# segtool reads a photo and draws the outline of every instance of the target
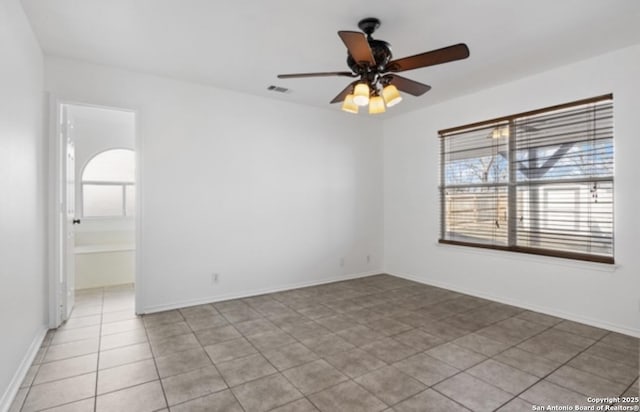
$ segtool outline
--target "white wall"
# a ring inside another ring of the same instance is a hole
[[[638,154],[640,150],[638,107],[640,92],[640,45],[607,54],[443,103],[385,121],[384,152],[384,210],[385,270],[390,273],[408,276],[429,283],[488,297],[640,336],[640,261],[638,255],[640,240],[640,191],[638,187]],[[437,130],[604,94],[614,93],[615,150],[615,267],[550,258],[451,246],[437,246],[439,232],[439,208],[438,181],[439,147]]]
[[[46,89],[63,98],[103,105],[136,109],[141,158],[138,164],[140,174],[142,222],[138,255],[140,270],[137,280],[138,308],[141,312],[339,278],[352,274],[377,272],[381,269],[382,249],[382,136],[381,123],[366,116],[347,116],[338,110],[316,109],[163,78],[56,58],[47,58],[45,65]],[[212,271],[220,274],[218,284],[211,283]]]
[[[45,192],[46,182],[44,177],[45,161],[43,142],[43,57],[37,42],[17,0],[1,0],[0,5],[0,95],[0,322],[2,329],[0,340],[0,412],[7,408],[30,362],[30,349],[39,344],[44,332],[47,320],[46,309],[47,295],[45,271]]]

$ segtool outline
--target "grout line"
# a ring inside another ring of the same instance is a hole
[[[196,333],[191,326],[180,310],[178,308],[178,311],[185,321],[185,322],[193,334],[195,336],[196,340],[200,346],[200,349],[203,350],[218,374],[225,384],[227,388],[226,390],[228,390],[234,398],[243,411],[245,411],[244,407],[241,404],[237,398],[235,394],[231,389],[231,386],[230,386],[225,378],[211,358],[211,357],[207,351],[205,350]],[[220,315],[221,316],[228,322],[228,320],[217,309],[211,305]],[[231,323],[229,323],[233,328],[235,330],[242,336],[244,336],[234,327],[233,327]],[[185,403],[189,401],[192,401],[190,400],[186,401],[185,402]],[[208,396],[210,394],[208,394],[204,396]],[[219,392],[214,392],[217,393],[222,391],[217,391]],[[163,390],[164,392],[164,387]],[[168,406],[168,401],[167,404]]]
[[[154,353],[153,347],[151,344],[151,340],[149,336],[146,323],[144,321],[144,317],[142,317],[142,322],[144,327],[145,335],[147,339],[147,344],[149,345],[149,349],[151,353],[151,359],[153,360],[156,371],[163,395],[165,402],[166,407],[168,410],[169,405],[166,393],[161,375],[157,364],[156,357]],[[184,318],[180,312],[180,316],[184,319]]]
[[[565,366],[574,359],[579,356],[600,341],[609,334],[606,334],[595,341],[571,357],[566,361],[539,379],[534,383],[530,385],[518,393],[512,398],[508,401],[498,407],[499,408],[503,406],[507,403],[515,399],[520,397],[520,395],[527,391],[534,386],[541,382],[561,368]],[[577,394],[584,396],[584,395],[572,389],[556,383],[550,382],[548,383],[554,384]],[[528,400],[524,400],[528,402]]]
[[[94,393],[94,406],[93,410],[96,412],[97,410],[98,389],[99,377],[100,350],[101,340],[102,323],[103,317],[103,311],[101,311],[100,316],[100,324],[98,334],[98,348],[96,364],[96,377]],[[102,288],[101,295],[102,296],[101,301],[102,309],[104,309],[104,288]]]

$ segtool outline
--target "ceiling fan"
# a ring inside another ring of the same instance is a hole
[[[343,102],[342,109],[348,112],[357,113],[360,106],[369,106],[369,114],[375,114],[385,112],[385,107],[390,107],[398,103],[402,100],[399,90],[414,96],[419,96],[430,90],[431,86],[394,74],[396,73],[468,58],[469,50],[466,44],[462,43],[415,55],[393,60],[389,43],[372,38],[372,34],[380,25],[380,21],[376,18],[365,18],[359,22],[358,26],[363,32],[351,31],[339,31],[338,34],[348,49],[347,64],[352,71],[284,74],[277,75],[282,79],[296,78],[341,76],[346,77],[359,78],[351,83],[334,98],[331,103]]]

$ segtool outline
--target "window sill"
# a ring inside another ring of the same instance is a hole
[[[501,258],[523,262],[554,265],[575,268],[583,268],[587,270],[594,270],[604,272],[615,272],[620,266],[614,263],[606,263],[581,260],[553,256],[532,254],[518,251],[506,250],[483,247],[471,246],[442,242],[437,241],[435,245],[439,248],[459,251],[471,254]]]
[[[135,251],[135,244],[100,244],[98,245],[87,245],[77,246],[74,248],[74,252],[76,255],[81,254],[105,253],[112,252]]]

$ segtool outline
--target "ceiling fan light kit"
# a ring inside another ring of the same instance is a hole
[[[391,107],[401,102],[402,101],[402,97],[399,92],[395,85],[390,84],[385,86],[382,92],[383,97],[387,107]]]
[[[380,21],[376,18],[364,18],[358,25],[362,32],[348,31],[339,31],[338,34],[347,48],[347,64],[352,71],[309,73],[281,74],[277,77],[283,79],[294,78],[339,76],[356,78],[360,79],[351,83],[334,98],[331,103],[343,102],[342,110],[352,113],[358,113],[359,106],[369,106],[369,114],[385,113],[386,107],[391,107],[399,103],[402,99],[400,91],[415,96],[420,96],[430,90],[430,86],[400,76],[395,73],[449,62],[469,57],[469,48],[463,43],[399,59],[392,60],[390,44],[384,41],[371,38],[372,34],[380,25]]]
[[[353,93],[354,98],[353,99],[355,104],[359,106],[366,106],[369,102],[370,95],[370,91],[369,86],[365,83],[358,83],[355,87]]]
[[[369,114],[375,114],[384,113],[386,110],[384,101],[382,97],[377,95],[371,97],[369,105]]]
[[[359,111],[359,107],[354,101],[354,95],[352,94],[348,94],[345,98],[342,105],[342,110],[346,112],[357,114]]]

